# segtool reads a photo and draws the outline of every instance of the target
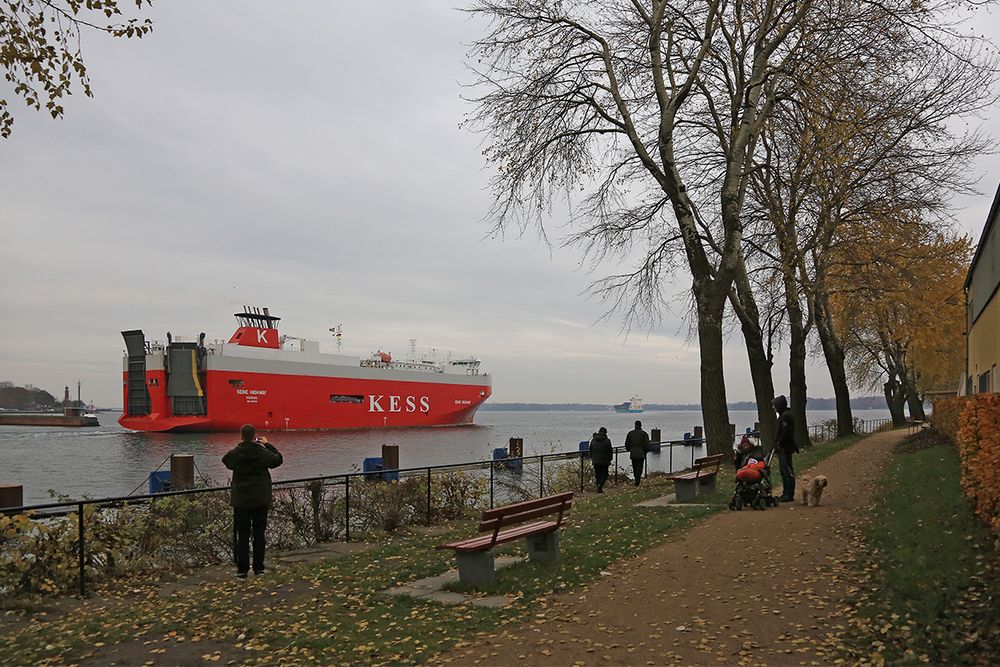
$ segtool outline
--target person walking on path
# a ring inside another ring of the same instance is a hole
[[[794,418],[783,394],[773,399],[772,405],[778,415],[778,427],[775,441],[779,462],[779,468],[782,479],[783,487],[779,501],[784,502],[794,501],[795,493],[795,480],[792,456],[799,451],[794,436]]]
[[[635,423],[635,428],[627,434],[625,441],[625,447],[629,452],[630,457],[634,473],[634,485],[639,487],[645,463],[646,456],[650,449],[650,439],[648,434],[642,428],[641,421],[637,420]]]
[[[241,442],[222,457],[223,464],[233,472],[231,488],[231,501],[234,511],[236,577],[246,578],[250,567],[250,542],[252,533],[253,549],[252,567],[256,576],[266,571],[264,560],[267,517],[272,498],[272,484],[269,469],[279,467],[283,462],[282,454],[263,437],[257,437],[254,426],[246,423],[241,429]]]
[[[603,487],[607,480],[609,475],[609,467],[612,461],[613,455],[613,446],[611,441],[607,436],[607,429],[602,426],[597,433],[594,434],[590,444],[590,454],[595,474],[596,489],[598,493],[603,493]]]

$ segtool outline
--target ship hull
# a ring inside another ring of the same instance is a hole
[[[618,413],[640,413],[644,412],[644,409],[629,409],[616,407],[615,410]]]
[[[238,431],[243,424],[252,424],[259,430],[318,430],[472,425],[476,409],[491,395],[491,387],[485,384],[344,378],[223,371],[209,371],[204,374],[204,390],[207,406],[207,415],[175,415],[156,412],[141,416],[123,416],[118,422],[125,428],[142,431]],[[151,379],[164,374],[150,371]],[[154,382],[154,386],[164,387],[165,381]]]
[[[371,360],[321,353],[315,343],[289,349],[276,347],[277,333],[273,328],[244,328],[250,341],[272,342],[270,347],[248,345],[245,339],[239,343],[192,343],[168,341],[168,345],[147,342],[141,330],[123,331],[127,349],[123,362],[123,414],[118,421],[125,428],[138,431],[232,432],[249,423],[261,431],[359,429],[472,425],[476,410],[492,394],[492,376],[478,372],[478,360],[458,360],[435,366],[411,362],[391,362],[391,358]]]

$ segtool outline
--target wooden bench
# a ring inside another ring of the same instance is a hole
[[[554,561],[558,556],[558,528],[562,525],[564,516],[572,504],[573,492],[567,492],[488,510],[483,513],[478,529],[479,535],[459,541],[438,545],[435,549],[451,549],[455,551],[460,581],[464,584],[474,586],[491,585],[495,580],[495,573],[493,549],[495,545],[525,538],[529,558],[538,561]],[[552,515],[558,515],[556,519],[538,520]]]
[[[689,470],[671,475],[667,478],[673,480],[675,484],[675,497],[678,502],[694,502],[699,489],[715,491],[715,480],[723,458],[723,453],[696,459],[693,467]]]

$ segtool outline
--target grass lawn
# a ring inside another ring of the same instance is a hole
[[[449,605],[381,595],[379,591],[453,568],[452,553],[433,550],[435,544],[472,534],[474,527],[468,522],[453,527],[447,534],[431,536],[413,530],[372,538],[373,546],[366,551],[321,562],[292,566],[259,579],[217,581],[162,597],[141,589],[123,591],[120,597],[88,601],[77,608],[0,621],[0,664],[60,664],[93,661],[126,660],[132,664],[175,664],[179,662],[370,664],[419,663],[476,635],[528,617],[544,595],[579,588],[616,569],[614,564],[637,555],[674,536],[710,514],[724,510],[733,487],[732,466],[723,465],[716,494],[702,498],[705,503],[682,508],[637,508],[634,503],[672,492],[672,483],[653,477],[638,488],[623,486],[603,495],[589,494],[578,499],[561,534],[559,562],[548,564],[525,563],[498,570],[496,586],[485,592],[509,594],[515,602],[502,610],[466,605]],[[795,458],[799,471],[857,441],[852,437],[818,445]]]
[[[871,584],[856,621],[855,656],[903,664],[927,662],[934,664],[995,664],[1000,661],[1000,580],[992,540],[983,526],[977,522],[961,492],[959,462],[955,450],[934,432],[922,432],[903,441],[888,464],[882,489],[864,534],[869,556],[866,563]]]

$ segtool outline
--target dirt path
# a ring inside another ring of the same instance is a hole
[[[665,544],[615,568],[631,575],[609,577],[580,592],[551,597],[529,622],[480,639],[436,659],[456,664],[637,665],[689,664],[790,665],[830,664],[833,650],[846,628],[845,612],[855,591],[849,567],[858,548],[856,524],[861,509],[872,501],[875,480],[894,445],[906,435],[902,431],[874,435],[816,465],[808,474],[824,474],[830,480],[819,507],[807,508],[795,502],[764,511],[725,512],[713,516],[678,540]]]

